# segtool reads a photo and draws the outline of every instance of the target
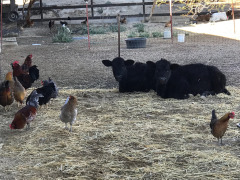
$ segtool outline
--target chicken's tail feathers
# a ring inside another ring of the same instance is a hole
[[[29,73],[31,79],[31,83],[32,83],[38,79],[39,79],[39,71],[36,65],[35,65],[31,67],[30,66]]]
[[[216,113],[214,108],[212,111],[212,115],[210,125],[211,130],[212,129],[214,125],[217,120],[217,118]]]

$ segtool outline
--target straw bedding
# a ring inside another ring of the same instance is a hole
[[[187,42],[183,44],[175,43],[165,40],[149,40],[148,48],[128,50],[122,45],[122,57],[144,62],[148,60],[156,61],[162,57],[174,62],[181,64],[200,62],[211,65],[215,65],[227,75],[227,89],[233,94],[229,96],[222,94],[205,98],[198,96],[185,100],[163,99],[157,96],[155,92],[143,93],[119,93],[111,71],[101,64],[101,59],[113,59],[117,53],[116,36],[104,35],[104,41],[100,42],[99,36],[91,37],[93,43],[89,51],[86,44],[81,41],[68,44],[53,44],[44,40],[50,37],[41,37],[34,41],[32,37],[18,38],[19,46],[5,50],[1,56],[1,79],[11,68],[9,64],[15,60],[20,60],[20,64],[28,54],[32,53],[34,62],[40,69],[40,81],[52,76],[60,88],[59,97],[46,107],[39,108],[36,119],[31,123],[31,130],[10,130],[9,125],[18,109],[15,101],[7,112],[0,106],[0,179],[25,179],[29,180],[44,179],[177,179],[238,179],[240,175],[239,130],[236,125],[239,120],[240,100],[239,77],[239,41],[220,39],[208,36],[190,36]],[[223,139],[224,146],[219,146],[216,139],[211,135],[209,126],[212,109],[216,109],[216,114],[220,117],[230,111],[235,111],[237,117],[229,122],[229,127]],[[73,126],[73,132],[70,133],[64,129],[64,125],[59,118],[61,107],[70,93],[78,98],[78,113],[77,120]],[[37,81],[32,89],[28,89],[28,94],[41,84]],[[200,38],[198,43],[191,41],[191,37]],[[31,43],[38,43],[42,41],[42,46],[31,46]],[[34,27],[28,31],[34,31]],[[43,31],[48,31],[47,27]]]
[[[36,118],[31,124],[31,130],[11,130],[7,128],[14,115],[13,111],[1,113],[0,118],[4,120],[1,125],[1,136],[6,138],[1,147],[1,156],[9,161],[9,166],[2,167],[2,173],[18,179],[94,179],[193,179],[212,178],[234,179],[239,177],[239,131],[236,126],[237,118],[230,121],[229,127],[223,139],[224,146],[218,146],[216,139],[211,135],[209,125],[211,114],[211,110],[215,108],[219,116],[229,111],[239,111],[240,89],[232,87],[228,87],[233,96],[221,94],[204,98],[197,96],[186,100],[162,99],[153,92],[145,93],[131,93],[121,94],[115,89],[101,89],[73,90],[61,89],[59,97],[50,104],[48,108],[44,107],[40,108]],[[76,96],[78,100],[78,109],[79,113],[71,134],[65,130],[64,125],[59,118],[60,108],[69,94]],[[18,104],[14,103],[11,109],[17,109]]]

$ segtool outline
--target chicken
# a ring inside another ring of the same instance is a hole
[[[50,33],[51,31],[54,26],[55,21],[50,20],[49,23],[49,25]]]
[[[5,108],[5,112],[7,110],[6,107],[6,106],[10,105],[14,102],[13,91],[10,86],[10,81],[7,80],[7,81],[2,82],[1,86],[0,84],[0,105],[1,105]]]
[[[9,85],[11,90],[13,91],[14,85],[13,77],[12,76],[12,72],[8,72],[5,77],[5,81],[9,81]]]
[[[32,54],[31,54],[27,56],[22,66],[21,67],[23,72],[25,73],[29,73],[30,66],[31,68],[32,66]]]
[[[69,131],[72,132],[72,125],[76,119],[77,113],[77,101],[76,97],[70,95],[65,102],[65,103],[62,107],[61,109],[60,120],[65,123],[65,129],[68,129],[67,124],[68,123],[70,123],[70,127]]]
[[[52,82],[45,84],[43,87],[39,88],[36,89],[36,90],[38,94],[42,94],[43,96],[39,98],[39,104],[41,107],[44,103],[46,105],[50,100],[52,97],[54,93],[55,92],[56,92],[55,86],[53,82]],[[30,94],[27,99],[26,102],[27,104],[31,96],[31,94]]]
[[[39,77],[39,70],[38,70],[36,65],[31,66],[29,69],[29,73],[26,72],[22,70],[21,66],[20,66],[18,61],[14,61],[11,65],[12,65],[13,72],[13,76],[16,76],[21,84],[22,84],[25,89],[27,89],[31,87],[33,82],[37,80]]]
[[[87,22],[87,18],[85,18],[85,20],[80,23],[82,24],[86,24]]]
[[[49,77],[49,79],[47,80],[42,81],[42,85],[45,86],[52,83],[54,85],[55,89],[56,90],[52,92],[51,97],[52,98],[56,98],[58,96],[59,90],[55,82]]]
[[[165,27],[170,27],[171,25],[171,21],[169,21],[165,23]]]
[[[63,25],[67,26],[69,24],[65,21],[60,21],[60,23],[63,27]]]
[[[18,103],[18,107],[19,107],[19,103],[23,104],[23,101],[26,95],[26,91],[25,89],[22,85],[15,76],[14,78],[14,88],[13,93],[14,91],[13,95],[14,93],[14,98],[17,102]]]
[[[235,115],[235,113],[233,112],[229,113],[231,112],[225,114],[224,116],[219,119],[217,117],[215,113],[215,110],[212,110],[212,116],[210,124],[211,132],[215,138],[216,137],[218,139],[218,143],[219,143],[219,139],[221,139],[221,146],[222,144],[222,138],[224,135],[227,129],[229,120],[230,118],[233,119]]]
[[[127,20],[126,22],[126,17],[124,17],[120,19],[120,23],[125,24],[126,24]]]
[[[15,115],[14,119],[10,125],[8,126],[12,129],[22,129],[27,123],[27,129],[31,128],[30,127],[30,122],[34,120],[36,116],[37,112],[38,104],[39,106],[38,102],[39,98],[43,96],[42,95],[37,93],[37,92],[35,89],[31,94],[31,96],[26,106],[19,110]]]

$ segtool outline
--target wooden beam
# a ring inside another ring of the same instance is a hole
[[[41,8],[43,8],[42,4],[42,0],[40,0],[40,10],[41,18],[41,22],[43,22],[43,9]]]
[[[93,0],[91,0],[91,11],[92,17],[94,17],[94,13]]]
[[[145,9],[145,0],[142,0],[143,10],[143,16],[144,22],[146,22]]]

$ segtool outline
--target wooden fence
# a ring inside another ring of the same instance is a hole
[[[149,5],[153,5],[153,2],[145,2],[145,0],[142,0],[142,2],[136,3],[115,3],[109,4],[111,3],[101,4],[93,4],[93,0],[90,0],[90,4],[88,6],[91,10],[91,16],[88,18],[93,19],[107,19],[116,18],[116,16],[95,16],[94,12],[94,8],[104,7],[108,7],[133,6],[141,6],[142,8],[142,14],[125,15],[123,16],[130,17],[143,17],[144,19],[151,14],[149,14],[146,13],[146,6]],[[43,5],[42,0],[40,0],[40,7],[36,8],[32,8],[31,11],[35,11],[36,10],[40,11],[40,14],[41,18],[39,19],[34,19],[34,21],[40,21],[59,20],[68,20],[68,18],[58,17],[60,18],[43,18],[43,11],[45,10],[64,9],[85,9],[86,7],[86,5],[82,5],[66,6],[51,6],[43,7]],[[169,13],[161,13],[159,14],[153,14],[153,16],[169,16]],[[86,18],[84,17],[71,17],[71,20],[83,20]],[[181,15],[187,12],[181,12],[177,13],[173,13],[174,16],[178,16]],[[22,8],[18,8],[19,11],[22,11]]]
[[[144,19],[150,15],[146,13],[146,6],[149,5],[153,5],[153,2],[145,2],[145,0],[142,0],[142,2],[136,3],[117,3],[95,4],[94,5],[93,0],[90,0],[90,4],[88,6],[91,10],[91,16],[88,18],[93,19],[107,19],[116,18],[116,16],[95,16],[94,13],[94,8],[104,7],[108,7],[133,6],[142,6],[142,14],[125,15],[123,16],[130,17],[143,17]],[[51,6],[43,7],[43,5],[42,0],[40,0],[40,7],[38,8],[32,8],[31,11],[38,10],[40,11],[40,14],[41,18],[39,19],[34,19],[34,21],[40,21],[59,20],[68,20],[68,18],[61,17],[57,18],[43,18],[43,11],[45,10],[64,9],[85,9],[86,7],[86,5],[82,5],[66,6]],[[186,11],[182,11],[180,12],[174,13],[171,15],[175,16],[179,16],[188,12]],[[160,13],[156,14],[156,13],[152,15],[155,16],[169,16],[169,13]],[[86,17],[82,17],[78,16],[80,17],[71,17],[71,20],[84,20],[85,18]],[[175,0],[174,4],[180,4],[180,2],[176,1]],[[22,7],[17,10],[22,11]],[[165,3],[168,4],[168,1]]]

